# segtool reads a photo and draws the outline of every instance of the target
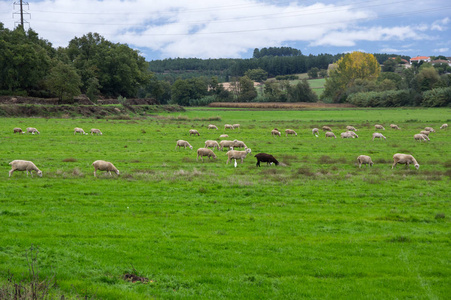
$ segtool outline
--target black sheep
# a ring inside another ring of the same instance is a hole
[[[267,164],[273,163],[276,165],[280,164],[279,163],[272,155],[264,153],[260,153],[255,155],[255,156],[257,159],[257,161],[256,166],[260,167],[260,162],[267,162]]]

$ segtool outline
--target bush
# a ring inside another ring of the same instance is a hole
[[[438,88],[423,92],[423,99],[421,104],[422,106],[431,107],[437,107],[450,106],[451,102],[451,87],[448,87],[444,88]]]
[[[364,107],[394,107],[414,105],[415,93],[410,90],[399,90],[395,91],[391,90],[392,91],[376,92],[358,93],[350,95],[347,99],[348,102],[354,105]]]

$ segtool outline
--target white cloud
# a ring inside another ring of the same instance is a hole
[[[438,48],[440,49],[435,49],[432,51],[439,53],[444,53],[449,52],[450,49],[448,48]]]
[[[450,22],[450,18],[446,17],[446,18],[434,22],[431,27],[431,30],[434,30],[443,31],[447,29],[446,25]]]

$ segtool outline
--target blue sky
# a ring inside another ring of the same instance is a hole
[[[60,0],[34,1],[28,0],[26,20],[31,28],[55,47],[66,47],[71,39],[82,36],[89,32],[96,32],[115,43],[125,43],[137,50],[148,60],[182,57],[193,58],[250,58],[255,48],[288,46],[301,50],[304,55],[324,53],[334,54],[355,51],[362,51],[370,53],[391,53],[412,56],[422,55],[426,56],[437,55],[451,56],[451,2],[447,0],[413,1],[320,1],[264,1],[232,0],[228,1],[204,0],[175,1],[145,0]],[[19,19],[18,6],[13,6],[14,1],[0,0],[0,21],[11,30]]]

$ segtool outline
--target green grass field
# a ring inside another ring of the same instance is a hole
[[[285,111],[191,108],[180,114],[161,113],[147,119],[115,120],[89,119],[0,118],[0,276],[5,287],[9,271],[18,279],[27,279],[28,268],[25,254],[32,245],[40,250],[35,264],[41,278],[56,278],[49,292],[56,296],[110,299],[150,299],[154,298],[227,299],[449,299],[451,283],[451,131],[439,130],[441,123],[450,122],[451,109],[352,109]],[[217,152],[218,160],[196,162],[196,149],[202,147],[207,139],[218,139],[225,123],[241,123],[241,130],[227,131],[229,138],[243,140],[252,150],[242,165],[226,164],[226,152]],[[329,139],[312,137],[311,128],[330,125],[337,136],[350,124],[358,128],[359,139]],[[27,177],[24,172],[16,172],[8,178],[9,162],[16,159],[32,160],[43,172],[43,177]],[[92,162],[99,159],[112,161],[121,172],[121,176],[102,174],[94,179]],[[401,165],[392,171],[392,155],[397,152],[413,154],[420,164],[419,170]],[[271,153],[285,165],[256,167],[254,155],[261,152]],[[433,126],[437,132],[430,134],[430,143],[415,142],[412,137],[426,126]],[[73,136],[73,127],[102,129],[103,136]],[[375,165],[358,169],[355,158],[361,154],[371,155]],[[41,135],[13,135],[13,127],[37,127]],[[282,131],[288,128],[296,130],[297,136],[271,138],[270,131],[275,127]],[[370,141],[376,123],[384,125],[386,140]],[[188,140],[195,150],[174,150],[177,138]],[[126,272],[149,278],[146,283],[124,281]],[[200,137],[187,135],[191,127],[200,131]],[[205,129],[209,123],[218,125],[219,131]],[[390,123],[398,124],[403,130],[396,131],[389,128]]]

